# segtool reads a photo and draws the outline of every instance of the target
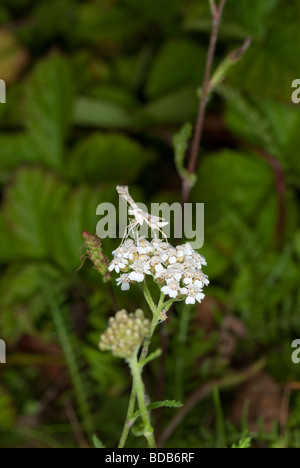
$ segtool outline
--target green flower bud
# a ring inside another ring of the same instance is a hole
[[[85,241],[85,246],[88,256],[94,265],[95,269],[102,275],[104,283],[105,282],[111,281],[111,275],[108,269],[109,265],[109,262],[107,258],[103,253],[101,240],[96,236],[94,236],[85,230],[82,234]]]
[[[137,351],[141,346],[146,337],[150,331],[150,321],[144,317],[144,314],[142,310],[138,310],[134,313],[128,314],[126,310],[117,311],[117,315],[109,320],[109,325],[105,333],[101,336],[99,348],[103,351],[111,351],[113,355],[129,360]]]

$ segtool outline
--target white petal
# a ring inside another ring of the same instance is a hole
[[[172,298],[176,298],[178,296],[178,292],[173,290],[169,293],[169,296]]]
[[[202,281],[199,280],[195,280],[194,283],[195,286],[199,286],[201,289],[203,286],[203,285]]]
[[[193,282],[191,278],[186,278],[183,280],[184,284],[189,285],[193,283],[191,282]]]
[[[145,275],[141,273],[136,273],[136,281],[139,282],[143,282],[145,278]]]
[[[126,283],[123,283],[121,287],[122,291],[126,291],[130,290],[130,284]]]
[[[187,306],[189,304],[195,304],[196,302],[195,298],[189,297],[186,298],[186,302]]]
[[[168,286],[164,286],[161,290],[165,295],[168,295],[170,292],[170,288]]]
[[[205,294],[201,293],[200,293],[196,295],[196,298],[198,302],[200,302],[205,298]]]

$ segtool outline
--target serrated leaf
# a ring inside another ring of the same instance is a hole
[[[235,445],[235,444],[231,447],[234,449],[250,449],[251,447],[252,440],[251,437],[247,437],[245,438],[240,440],[238,444],[239,445]]]
[[[95,234],[99,219],[96,215],[96,210],[98,205],[103,202],[113,203],[117,198],[114,184],[97,188],[82,186],[68,193],[64,201],[64,203],[54,222],[56,227],[51,234],[51,247],[48,254],[57,264],[67,271],[73,272],[79,267],[81,262],[80,258],[82,254],[82,231],[86,230]]]
[[[31,76],[26,88],[26,99],[25,108],[26,124],[32,143],[39,154],[41,160],[49,167],[58,169],[62,166],[64,153],[64,143],[69,131],[73,113],[73,84],[68,64],[68,62],[58,54],[54,54],[46,59],[38,63]]]
[[[160,401],[154,402],[147,406],[147,410],[150,411],[165,407],[170,408],[180,408],[184,405],[181,402],[173,400],[163,400],[165,401]],[[135,420],[140,416],[140,412],[138,411],[137,410],[134,414],[132,419]]]
[[[162,407],[175,408],[179,408],[183,406],[183,405],[181,402],[173,400],[166,400],[162,401],[158,401],[151,404],[147,407],[149,411],[150,411],[161,408]]]
[[[38,169],[24,169],[19,171],[13,183],[6,193],[5,201],[2,213],[8,238],[14,240],[15,248],[6,254],[12,259],[16,258],[20,260],[22,258],[43,259],[47,258],[51,249],[53,231],[56,229],[56,217],[61,210],[63,205],[63,201],[69,188],[53,175]]]
[[[101,180],[118,182],[118,184],[129,183],[137,177],[143,167],[149,159],[149,153],[136,142],[125,135],[114,133],[107,134],[103,133],[96,133],[87,139],[80,141],[71,154],[66,169],[66,175],[76,182],[85,181],[91,184],[97,183]]]
[[[9,135],[4,134],[0,136],[0,145],[1,149],[0,156],[0,183],[7,181],[13,170],[20,165],[31,164],[37,163],[39,160],[38,154],[36,153],[31,141],[29,137],[24,133],[17,133],[19,134]]]

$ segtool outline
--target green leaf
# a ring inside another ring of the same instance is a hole
[[[150,411],[161,408],[162,407],[175,408],[179,408],[183,407],[183,404],[181,402],[173,400],[165,400],[163,401],[159,401],[151,403],[153,404],[148,405],[147,409]]]
[[[252,440],[251,437],[245,437],[239,441],[238,445],[235,445],[235,444],[231,447],[234,449],[249,449],[251,448],[251,444]]]
[[[93,443],[95,448],[97,449],[101,449],[106,448],[104,444],[101,441],[96,435],[93,435]]]
[[[165,95],[145,105],[137,114],[137,120],[141,125],[162,124],[182,124],[185,122],[194,120],[196,117],[198,109],[198,103],[196,87],[187,87],[181,88],[171,93]]]
[[[134,120],[130,112],[120,106],[108,101],[97,100],[85,97],[82,97],[77,100],[73,118],[75,125],[92,127],[96,127],[112,129],[118,129],[116,128],[124,129],[131,128],[134,124]]]
[[[259,208],[267,195],[275,190],[274,179],[273,172],[266,162],[256,155],[252,153],[240,153],[230,150],[225,150],[215,154],[211,154],[206,158],[203,161],[198,172],[198,179],[200,182],[195,189],[194,193],[197,200],[205,203],[206,219],[206,224],[217,223],[224,218],[229,209],[233,209],[242,216],[243,219],[251,219],[256,217]],[[214,190],[210,189],[214,186]]]
[[[147,406],[148,411],[152,411],[163,407],[174,408],[179,408],[183,407],[183,404],[181,402],[173,400],[165,400],[163,401],[158,401],[151,404]],[[138,411],[137,410],[134,414],[132,419],[135,420],[140,416],[140,412]]]
[[[185,39],[176,39],[165,43],[156,58],[149,76],[147,86],[147,95],[151,98],[155,98],[175,90],[181,87],[192,84],[196,87],[200,85],[203,75],[206,56],[206,51],[200,47],[193,41]]]
[[[12,343],[16,342],[24,333],[31,334],[35,333],[40,319],[46,309],[46,302],[42,290],[42,280],[47,278],[55,290],[56,296],[64,287],[64,279],[57,270],[51,265],[39,262],[40,263],[12,264],[6,271],[0,281],[0,293],[1,297],[0,312],[0,328],[3,335]]]
[[[188,147],[188,141],[191,137],[193,132],[193,128],[191,124],[187,123],[188,124],[184,124],[180,131],[174,136],[173,140],[173,144],[175,152],[175,162],[177,170],[179,174],[183,180],[188,180],[192,188],[196,184],[197,180],[197,176],[194,174],[190,174],[187,170],[184,165],[185,161],[186,151]]]
[[[146,366],[147,364],[161,356],[162,352],[161,349],[159,349],[157,350],[149,355],[149,356],[144,359],[140,361],[139,362],[140,367],[142,368]]]
[[[13,239],[15,243],[15,248],[9,252],[9,257],[13,259],[29,258],[36,259],[47,259],[51,250],[53,233],[57,229],[56,222],[57,216],[62,209],[64,199],[69,188],[53,175],[38,169],[24,169],[19,171],[12,186],[11,185],[6,193],[5,202],[2,213],[5,223],[8,237]]]
[[[54,54],[46,59],[38,63],[32,74],[26,88],[26,101],[25,105],[26,123],[31,141],[35,149],[39,154],[41,159],[48,167],[55,168],[60,168],[63,162],[64,148],[64,144],[65,140],[68,135],[72,118],[73,100],[73,89],[71,76],[66,60],[57,54]]]
[[[82,231],[86,230],[92,233],[96,233],[96,227],[99,220],[96,214],[97,207],[101,202],[115,203],[117,196],[114,184],[97,188],[82,186],[68,193],[64,200],[60,210],[55,217],[51,217],[51,223],[56,226],[51,232],[51,245],[48,249],[48,255],[57,264],[67,272],[73,276],[75,271],[80,266],[81,262],[80,258],[83,254],[82,247],[83,243],[82,238]]]
[[[0,135],[0,145],[1,149],[0,156],[0,182],[6,182],[9,178],[11,172],[21,164],[33,164],[39,161],[38,155],[29,138],[26,134],[22,133],[12,134],[14,135],[4,134]]]
[[[101,180],[117,182],[119,184],[128,183],[136,179],[142,169],[149,159],[149,153],[136,142],[132,139],[124,135],[117,133],[95,133],[87,139],[81,140],[70,155],[66,170],[66,176],[77,182],[85,180],[91,184],[97,183]]]

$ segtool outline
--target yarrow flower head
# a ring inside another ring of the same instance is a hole
[[[124,291],[129,290],[132,284],[145,282],[146,277],[151,276],[154,281],[160,286],[162,292],[166,295],[175,300],[185,300],[186,304],[195,304],[197,300],[200,303],[204,298],[203,288],[209,285],[209,280],[202,270],[202,266],[206,264],[206,260],[188,244],[181,245],[174,248],[168,241],[154,238],[151,242],[141,237],[137,237],[136,241],[130,240],[126,240],[118,249],[113,252],[114,257],[109,267],[109,271],[115,271],[122,274],[117,280],[117,284]]]
[[[109,320],[109,325],[105,333],[101,337],[99,346],[101,351],[111,351],[113,355],[130,360],[139,349],[150,332],[150,321],[146,319],[142,310],[138,310],[134,313],[128,314],[126,310],[117,311],[117,315]]]

